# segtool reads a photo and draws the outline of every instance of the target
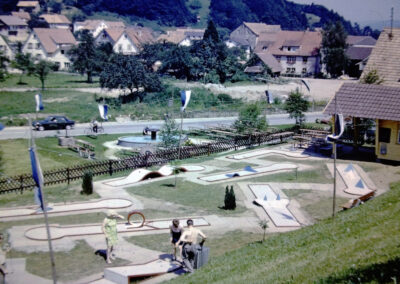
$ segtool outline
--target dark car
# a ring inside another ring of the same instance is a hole
[[[52,129],[70,129],[74,126],[75,122],[74,121],[69,119],[64,116],[50,116],[46,118],[47,119],[32,122],[32,125],[35,129],[40,131]]]

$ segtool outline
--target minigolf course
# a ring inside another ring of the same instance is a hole
[[[166,165],[160,168],[159,170],[155,171],[150,171],[146,169],[137,169],[130,173],[127,177],[103,183],[106,185],[117,187],[132,184],[148,179],[160,177],[164,177],[172,175],[174,172],[175,167],[170,166]],[[201,171],[205,169],[205,167],[192,165],[184,166],[177,167],[178,170],[184,172],[190,172]]]
[[[79,236],[94,235],[103,234],[102,229],[102,223],[96,224],[87,224],[63,226],[54,225],[50,225],[51,238],[54,240],[59,239],[66,237]],[[170,224],[172,223],[172,219],[168,219],[164,220],[152,220],[146,221],[143,225],[135,223],[130,224],[126,222],[121,222],[117,224],[117,229],[118,233],[122,233],[133,232],[157,230],[168,229]],[[25,233],[25,237],[32,240],[41,241],[47,241],[47,235],[45,226],[38,226],[40,227],[29,228]],[[209,224],[204,217],[197,217],[195,218],[191,218],[194,222],[194,227],[210,226],[210,222]],[[188,218],[179,218],[181,224],[186,224]]]
[[[343,190],[347,193],[355,195],[364,195],[369,193],[374,190],[370,188],[369,188],[353,164],[338,164],[336,168],[338,172],[343,179],[347,187]]]
[[[63,213],[77,211],[89,210],[108,209],[119,209],[126,208],[132,206],[132,201],[126,199],[116,198],[111,198],[107,199],[103,199],[91,201],[84,202],[64,203],[54,204],[47,207],[47,214]],[[39,215],[43,214],[42,209],[34,208],[30,207],[17,207],[5,209],[0,209],[0,218],[19,217],[26,216]]]
[[[226,180],[238,177],[244,177],[249,176],[266,173],[296,169],[297,165],[289,163],[278,163],[267,166],[257,168],[253,168],[249,166],[246,167],[242,170],[223,173],[207,176],[199,177],[199,179],[205,181],[210,182],[214,182],[224,180]]]
[[[280,155],[285,156],[291,158],[295,158],[300,159],[309,158],[310,156],[299,151],[278,150],[276,149],[264,149],[262,150],[258,150],[246,152],[244,153],[227,156],[227,158],[231,159],[240,160],[251,158],[259,156],[276,155]]]
[[[297,227],[301,226],[300,224],[289,210],[287,207],[289,203],[289,200],[280,196],[280,195],[275,193],[268,184],[252,184],[248,185],[255,197],[254,202],[263,207],[266,212],[276,227]]]
[[[130,283],[130,280],[137,278],[154,276],[172,272],[182,267],[180,264],[173,262],[158,259],[143,264],[131,265],[115,267],[106,268],[104,271],[104,278],[115,283],[122,284],[126,284]]]

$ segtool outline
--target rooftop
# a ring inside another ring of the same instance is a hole
[[[77,44],[77,43],[73,35],[69,29],[58,29],[38,28],[34,28],[33,30],[36,35],[43,46],[47,53],[53,53],[57,50],[59,45],[65,44],[69,45],[73,45]]]
[[[10,15],[1,15],[0,17],[0,21],[4,22],[6,25],[11,26],[27,26],[27,23],[23,20],[20,18],[16,16]]]

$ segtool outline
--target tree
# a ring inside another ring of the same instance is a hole
[[[160,130],[161,143],[159,145],[164,148],[170,149],[171,148],[178,147],[179,143],[179,128],[177,124],[176,123],[175,119],[166,116],[162,127]]]
[[[347,35],[345,30],[341,22],[337,21],[335,25],[329,24],[326,26],[323,32],[322,46],[323,58],[323,62],[326,66],[327,71],[334,79],[342,75],[342,71],[346,68],[348,59],[345,53],[345,50],[347,46],[346,41]]]
[[[360,82],[366,84],[374,84],[378,85],[383,83],[385,81],[379,75],[377,70],[376,69],[372,69],[367,73],[360,79]]]
[[[82,75],[86,73],[87,77],[87,82],[92,84],[93,80],[93,74],[96,72],[101,71],[101,62],[99,59],[99,53],[96,49],[94,38],[88,30],[84,30],[81,34],[80,43],[69,51],[69,55],[71,56],[72,63],[72,69],[78,72]]]
[[[85,172],[82,181],[82,189],[81,194],[91,195],[93,192],[93,184],[92,179],[93,181],[93,176],[91,172]]]
[[[250,133],[256,130],[260,130],[261,131],[267,129],[268,125],[265,116],[260,116],[261,114],[261,109],[258,104],[251,104],[245,107],[240,111],[238,119],[234,122],[234,126],[236,130],[240,133]]]
[[[129,90],[129,95],[133,96],[133,98],[138,98],[141,102],[146,92],[152,92],[161,91],[163,87],[158,75],[147,70],[143,64],[134,56],[128,56],[117,54],[112,58],[110,62],[105,65],[104,69],[100,74],[100,84],[102,88],[115,89],[119,89],[123,91]]]
[[[8,74],[7,69],[7,63],[9,62],[9,58],[4,54],[3,55],[3,51],[0,50],[0,81],[4,81]]]
[[[263,221],[262,219],[259,223],[259,225],[263,231],[263,238],[262,242],[266,241],[265,240],[266,229],[268,228],[268,222],[265,218]]]
[[[300,92],[298,88],[296,90],[291,92],[288,99],[287,99],[285,103],[284,108],[287,112],[288,113],[290,118],[294,118],[296,121],[296,125],[301,126],[304,121],[305,115],[303,113],[307,111],[309,106],[309,102],[304,98],[302,93]]]
[[[225,192],[224,205],[224,209],[227,210],[234,210],[236,207],[236,199],[234,191],[232,185],[229,191],[229,187],[227,184]]]
[[[203,40],[208,40],[214,42],[212,43],[216,43],[220,42],[220,40],[218,32],[213,21],[209,19],[207,28],[205,31],[203,36]]]
[[[18,84],[23,84],[22,80],[22,76],[26,74],[26,75],[30,76],[32,73],[34,69],[34,64],[30,54],[29,53],[25,54],[21,52],[18,52],[15,57],[15,59],[11,62],[11,66],[21,71]]]
[[[44,60],[40,60],[39,62],[35,64],[33,73],[41,82],[42,90],[44,90],[45,84],[45,80],[46,80],[48,75],[54,66],[54,63]]]

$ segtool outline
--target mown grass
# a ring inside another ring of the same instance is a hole
[[[309,182],[316,183],[331,183],[333,179],[329,178],[329,170],[325,167],[318,167],[312,170],[306,170],[302,171],[298,170],[296,175],[296,170],[292,170],[282,173],[270,174],[251,178],[252,182],[280,182],[311,183]]]
[[[77,122],[87,122],[98,116],[98,104],[95,102],[93,93],[88,93],[70,90],[45,90],[42,94],[43,103],[46,109],[39,114],[40,118],[45,117],[49,114],[56,114],[65,115],[69,118],[74,120]],[[13,120],[23,114],[31,113],[35,113],[35,105],[34,96],[38,91],[22,91],[20,92],[0,92],[0,115],[1,121],[7,125],[14,125]],[[34,115],[31,119],[35,119]]]
[[[263,243],[253,243],[247,246],[211,260],[208,265],[191,275],[187,275],[171,281],[177,283],[393,283],[394,279],[400,279],[400,248],[399,244],[400,234],[400,183],[395,183],[390,191],[381,196],[369,201],[361,206],[338,214],[334,219],[326,219],[315,225],[291,232],[270,237]]]
[[[102,272],[106,265],[103,258],[94,254],[95,250],[84,241],[77,241],[75,246],[72,250],[65,252],[58,252],[54,253],[55,266],[58,280],[65,281],[70,281],[75,280],[98,273]],[[31,273],[47,279],[51,279],[52,275],[49,257],[49,252],[42,252],[26,253],[13,250],[10,254],[12,254],[13,258],[26,258],[26,270]],[[130,261],[117,258],[113,263],[112,266],[119,266],[128,264]]]
[[[181,178],[177,178],[177,187],[174,187],[174,179],[163,180],[141,185],[141,186],[132,187],[127,189],[129,193],[150,198],[154,198],[183,205],[188,206],[200,211],[204,214],[235,215],[246,211],[245,207],[239,206],[234,210],[224,210],[220,207],[224,207],[225,186],[229,184],[206,185],[202,185],[187,181]],[[238,201],[239,190],[236,190],[236,200]],[[230,186],[233,183],[229,183]]]
[[[78,74],[59,73],[51,72],[45,81],[45,88],[90,88],[99,87],[99,81],[97,77],[93,78],[93,84],[86,83],[86,76],[82,76]],[[22,81],[24,84],[20,85],[18,84],[20,75],[18,74],[10,74],[6,80],[2,82],[0,88],[41,88],[41,82],[36,76],[30,76],[22,75]]]

